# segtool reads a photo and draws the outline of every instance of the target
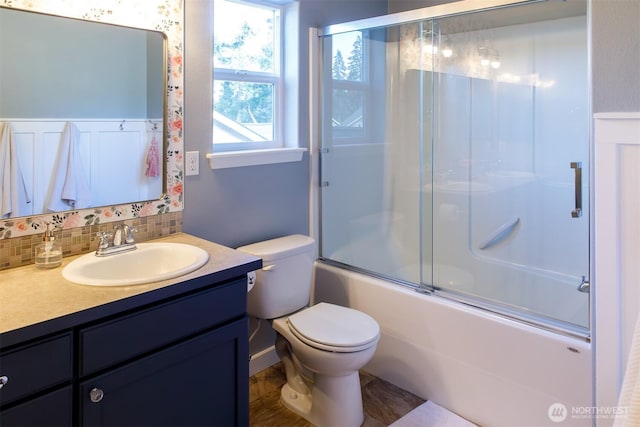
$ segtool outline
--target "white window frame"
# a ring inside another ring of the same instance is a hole
[[[219,80],[252,83],[264,83],[273,85],[273,140],[269,141],[253,142],[224,143],[212,141],[214,153],[223,152],[279,148],[284,146],[283,133],[283,108],[282,104],[283,96],[283,39],[282,35],[284,30],[283,21],[283,8],[277,5],[260,1],[247,1],[227,0],[254,7],[278,11],[278,16],[274,25],[274,38],[273,43],[274,53],[273,64],[275,69],[272,73],[216,67],[213,68],[213,78],[214,82]],[[216,0],[214,0],[214,12]]]
[[[232,0],[258,7],[265,7],[279,10],[279,21],[277,25],[278,31],[274,31],[274,37],[277,37],[277,45],[274,45],[274,63],[278,74],[274,88],[274,140],[269,142],[229,143],[215,143],[211,140],[212,152],[206,154],[211,169],[217,169],[299,161],[303,159],[303,153],[308,149],[298,147],[297,143],[292,141],[286,142],[286,135],[291,136],[295,134],[290,127],[297,127],[295,120],[286,121],[285,112],[295,107],[284,104],[291,101],[284,88],[285,73],[284,58],[288,42],[284,40],[285,19],[287,6],[285,1],[271,2],[259,0]],[[269,73],[252,72],[251,77],[255,77],[259,80],[249,80],[250,73],[237,72],[234,70],[214,67],[212,71],[212,82],[216,80],[249,81],[265,82],[274,76]],[[292,57],[297,58],[297,53],[291,52]],[[295,87],[292,93],[297,93]]]

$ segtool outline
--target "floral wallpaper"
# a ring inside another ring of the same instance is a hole
[[[168,42],[168,146],[166,155],[167,165],[167,194],[163,200],[87,209],[12,219],[0,219],[0,239],[5,239],[41,233],[44,229],[44,222],[49,221],[57,227],[65,229],[181,211],[183,207],[183,93],[183,4],[182,0],[0,0],[0,6],[45,13],[55,15],[161,31],[166,34]]]

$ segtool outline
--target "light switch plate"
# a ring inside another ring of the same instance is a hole
[[[199,173],[199,151],[187,151],[185,158],[185,176],[198,175]]]

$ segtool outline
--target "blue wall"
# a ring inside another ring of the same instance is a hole
[[[0,117],[13,118],[118,118],[162,118],[164,76],[162,65],[163,40],[162,33],[50,15],[6,8],[1,8],[0,13],[0,38],[3,42],[1,46],[0,77]]]

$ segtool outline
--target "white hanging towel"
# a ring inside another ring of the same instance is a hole
[[[0,217],[5,218],[21,216],[20,207],[25,204],[32,202],[22,174],[18,160],[17,149],[12,125],[8,122],[0,122],[0,180]]]
[[[619,413],[616,413],[616,417],[614,421],[614,427],[633,427],[640,426],[640,316],[636,323],[623,380],[622,386],[618,402],[618,408]]]
[[[61,137],[57,163],[54,171],[46,205],[47,210],[51,212],[87,208],[91,206],[90,194],[88,180],[84,171],[80,154],[80,133],[76,125],[71,122],[67,122]]]

